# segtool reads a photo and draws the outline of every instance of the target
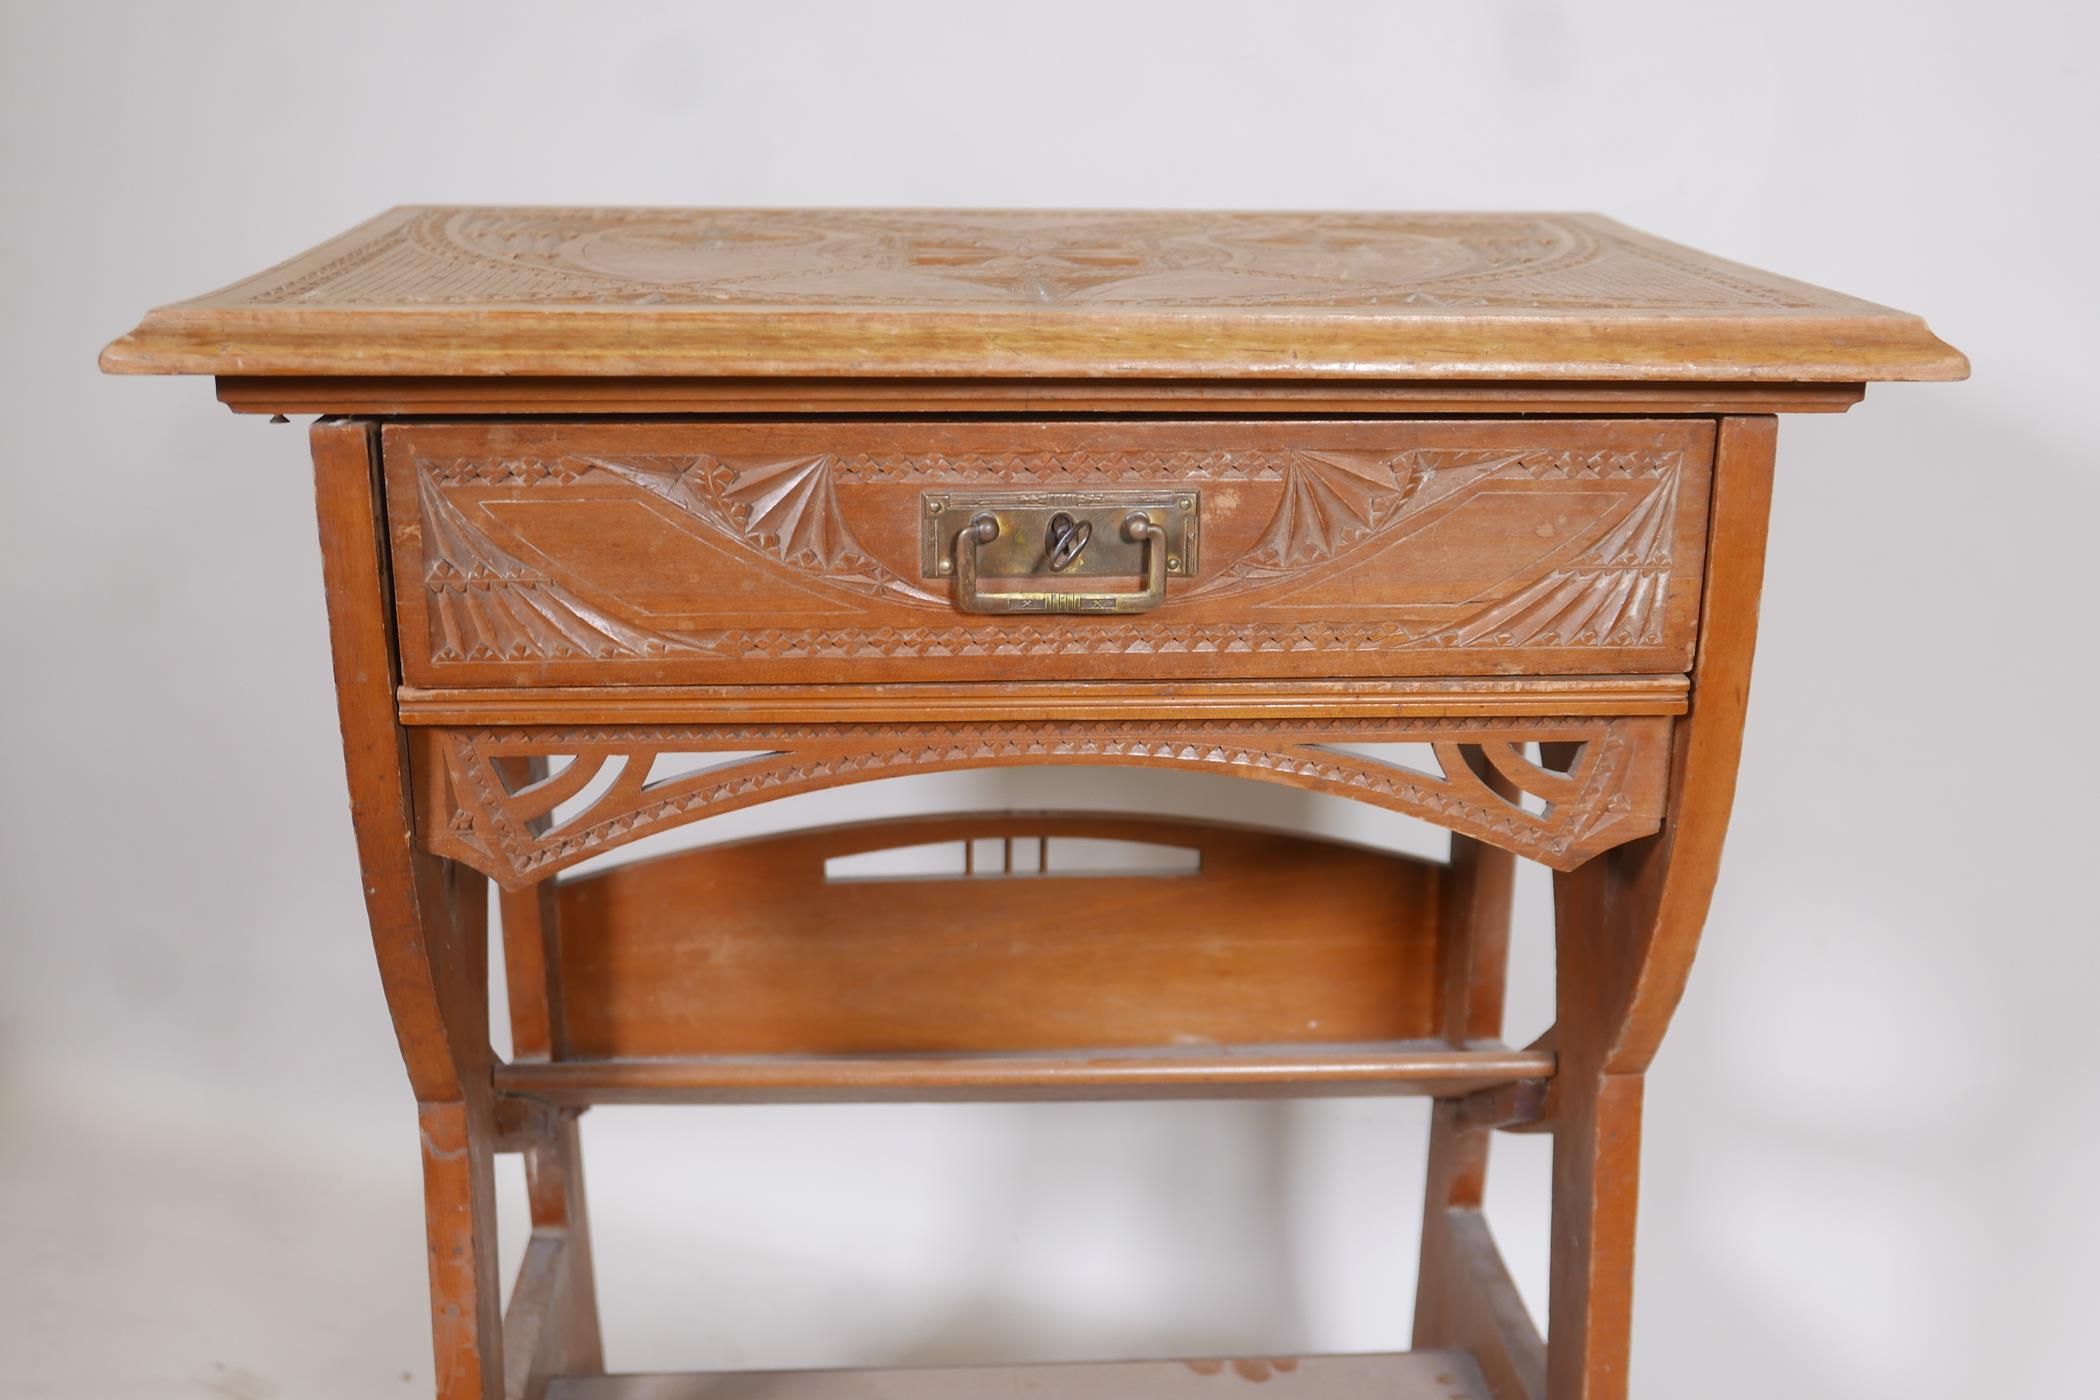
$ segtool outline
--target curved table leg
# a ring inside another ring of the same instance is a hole
[[[1754,646],[1775,435],[1773,418],[1722,419],[1716,458],[1706,590],[1688,714],[1675,728],[1666,821],[1660,832],[1555,876],[1559,1017],[1551,1038],[1560,1058],[1549,1115],[1555,1136],[1547,1391],[1550,1400],[1618,1400],[1626,1395],[1643,1078],[1684,988],[1709,905],[1733,797]]]
[[[441,1400],[502,1400],[504,1392],[492,1155],[496,1139],[487,1026],[486,882],[481,875],[423,852],[416,842],[405,743],[395,712],[395,660],[386,609],[385,558],[373,426],[360,422],[322,421],[311,431],[325,584],[342,732],[360,869],[380,973],[418,1109],[423,1153],[437,1393]]]

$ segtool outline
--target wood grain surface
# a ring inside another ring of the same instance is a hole
[[[1435,1035],[1435,922],[1440,865],[1352,845],[1214,823],[1058,812],[910,817],[807,830],[705,847],[559,882],[556,892],[568,1054],[575,1058],[786,1054],[835,1055],[1403,1040]],[[953,875],[828,877],[827,861],[889,850],[914,851]],[[1065,863],[1111,849],[1071,843],[1135,843],[1136,869],[1106,870]]]
[[[155,311],[102,355],[111,372],[253,375],[468,375],[1446,379],[1841,382],[1960,378],[1967,364],[1916,317],[1694,251],[1590,214],[487,208],[410,206],[392,210],[305,254],[217,293]]]
[[[951,421],[406,423],[384,429],[398,611],[407,679],[418,686],[804,682],[1682,673],[1690,664],[1704,536],[1711,419],[1498,421]],[[1139,615],[979,615],[958,611],[949,578],[926,571],[920,531],[939,493],[1146,491],[1184,501],[1201,526],[1194,576],[1170,578],[1163,607]]]

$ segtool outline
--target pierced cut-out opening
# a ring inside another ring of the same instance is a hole
[[[1541,743],[1536,745],[1542,770],[1568,780],[1564,794],[1573,792],[1575,776],[1590,748],[1589,742],[1565,743]]]
[[[1550,804],[1548,799],[1543,795],[1527,791],[1521,791],[1518,795],[1518,805],[1529,814],[1541,817],[1545,815]],[[1526,761],[1546,771],[1558,771],[1547,767],[1541,759],[1541,745],[1535,741],[1518,744],[1516,749]]]
[[[1044,840],[1040,837],[1014,837],[1007,842],[1009,873],[1016,875],[1032,875],[1042,873],[1044,868]]]
[[[1169,877],[1195,874],[1201,870],[1201,851],[1157,843],[1081,837],[993,837],[914,845],[827,858],[825,865],[826,881],[1072,877]]]
[[[610,756],[582,789],[553,809],[551,830],[558,830],[579,819],[595,807],[618,780],[630,761],[627,755],[615,754]]]
[[[518,756],[496,759],[491,765],[506,794],[514,798],[561,776],[576,760],[577,756],[572,754]]]
[[[1043,839],[1043,873],[1054,875],[1097,875],[1102,874],[1145,875],[1193,874],[1201,869],[1201,853],[1195,849],[1148,842],[1082,837],[1052,837]]]
[[[1580,742],[1517,741],[1508,745],[1483,745],[1482,755],[1503,780],[1517,788],[1515,796],[1504,800],[1534,818],[1551,819],[1556,802],[1572,798],[1581,786],[1575,776],[1585,744]]]
[[[661,818],[642,818],[632,832],[612,835],[591,854],[556,866],[570,876],[586,875],[717,842],[916,811],[1120,812],[1135,816],[1196,816],[1275,830],[1371,844],[1428,859],[1444,859],[1451,839],[1437,818],[1397,803],[1359,801],[1332,791],[1306,791],[1254,772],[1195,772],[1120,764],[1112,758],[1066,765],[988,767],[954,772],[915,773],[804,786],[789,783],[784,797],[770,783],[754,782],[748,795],[734,789],[743,774],[774,774],[780,760],[752,758],[751,753],[719,750],[705,756],[731,765],[713,779],[662,779],[654,798],[717,781],[730,785],[730,794],[719,806],[707,801],[683,804]],[[553,782],[562,790],[584,787],[586,769],[603,790],[618,777],[595,771],[610,755],[588,749],[555,758],[565,769]],[[1337,757],[1337,762],[1374,763],[1388,755],[1428,765],[1435,755],[1426,745],[1366,746],[1362,759]],[[1022,854],[1022,841],[1041,842],[1039,828],[1016,838],[1015,875],[1043,874],[1039,861]],[[571,800],[560,811],[570,836],[587,824],[576,821],[579,803]],[[525,873],[537,878],[550,873],[543,863]],[[554,834],[543,821],[535,835],[544,840]],[[592,822],[616,815],[601,808]],[[620,804],[633,811],[649,803]],[[1424,774],[1425,785],[1441,779]]]
[[[946,841],[870,851],[828,858],[825,863],[825,877],[827,881],[953,878],[964,876],[966,869],[966,842]]]
[[[1328,751],[1364,759],[1434,779],[1447,777],[1432,743],[1418,742],[1403,742],[1350,744],[1323,744],[1314,746]]]
[[[731,751],[661,752],[654,756],[644,782],[644,790],[684,778],[755,759],[773,756],[775,751]]]

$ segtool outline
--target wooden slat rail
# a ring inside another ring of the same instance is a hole
[[[668,1060],[525,1062],[503,1065],[494,1070],[497,1090],[562,1105],[793,1102],[1076,1100],[1139,1097],[1191,1098],[1318,1097],[1373,1095],[1457,1097],[1516,1081],[1550,1078],[1555,1069],[1552,1052],[1493,1045],[1458,1049],[1442,1041],[1211,1051],[1145,1050],[961,1056],[703,1057]]]
[[[486,689],[401,687],[397,693],[401,721],[409,726],[742,723],[908,723],[1013,720],[1298,718],[1319,721],[1346,718],[1677,715],[1687,711],[1688,684],[1682,674],[1566,677],[1182,682],[1033,681],[832,685],[647,686]]]

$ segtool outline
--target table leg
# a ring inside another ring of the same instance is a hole
[[[504,1392],[492,1160],[495,1138],[487,1006],[486,881],[476,873],[428,854],[416,837],[405,740],[395,709],[397,667],[389,616],[375,427],[367,422],[317,422],[312,433],[325,588],[353,822],[375,952],[408,1075],[418,1102],[424,1168],[437,1394],[440,1400],[502,1400]]]
[[[1688,713],[1675,727],[1664,829],[1555,877],[1558,1020],[1551,1039],[1560,1059],[1548,1114],[1555,1137],[1547,1388],[1550,1400],[1622,1400],[1626,1396],[1643,1078],[1683,991],[1709,906],[1733,798],[1754,645],[1773,463],[1774,419],[1745,417],[1721,419],[1715,466],[1706,587]]]
[[[490,1125],[485,1103],[453,1101],[418,1105],[422,1144],[436,1392],[438,1400],[499,1400],[504,1394],[501,1298]]]

